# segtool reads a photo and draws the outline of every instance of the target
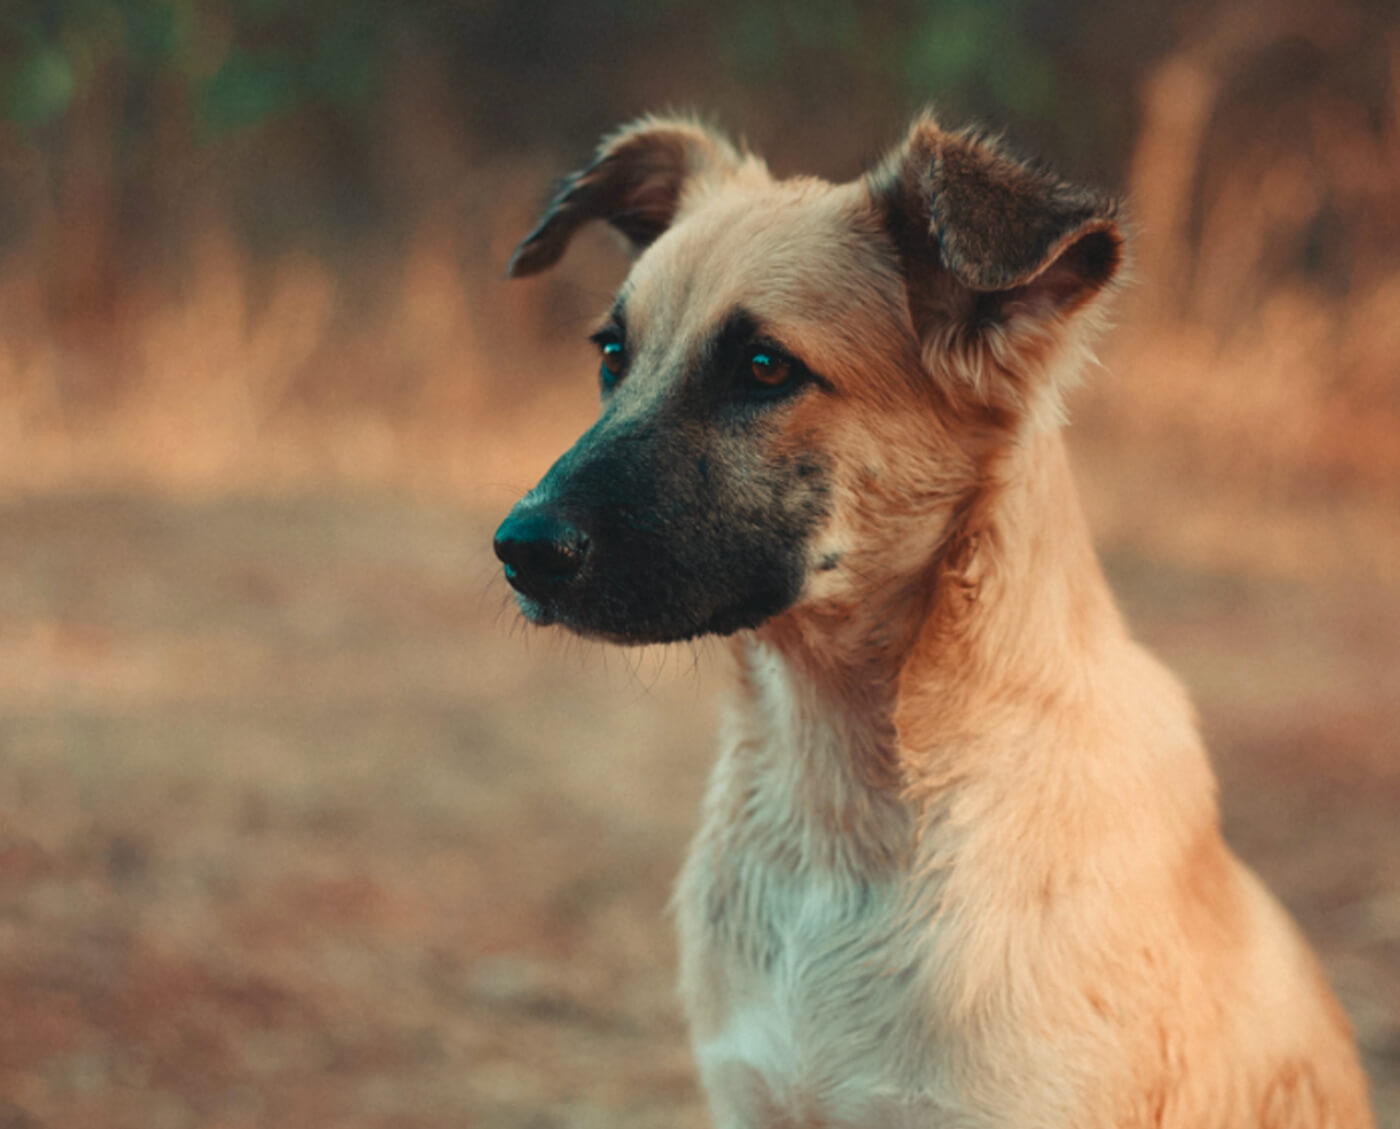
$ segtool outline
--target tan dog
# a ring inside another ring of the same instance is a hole
[[[1080,377],[1089,337],[1124,250],[1115,202],[1014,160],[983,136],[945,131],[925,115],[883,165],[852,184],[772,179],[762,163],[690,120],[644,119],[605,140],[591,165],[568,181],[510,265],[516,276],[551,266],[582,223],[605,219],[641,254],[601,330],[603,414],[500,527],[495,546],[527,617],[624,643],[731,634],[741,682],[697,834],[677,890],[683,996],[717,1127],[1073,1127],[1079,1129],[1368,1126],[1373,1123],[1348,1026],[1304,940],[1220,836],[1212,775],[1187,700],[1173,677],[1129,637],[1104,581],[1077,502],[1059,429],[1062,393]]]

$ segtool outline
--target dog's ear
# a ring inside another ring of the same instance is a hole
[[[1061,343],[1081,329],[1082,317],[1119,274],[1125,248],[1117,200],[1091,189],[1072,185],[1042,169],[1007,155],[996,142],[974,132],[947,132],[927,114],[916,121],[903,145],[866,178],[869,189],[899,250],[909,291],[910,308],[928,367],[958,375],[993,406],[1027,409],[1043,404],[1058,412],[1058,391],[1034,380]]]
[[[566,178],[535,227],[516,248],[507,267],[508,277],[523,277],[543,271],[558,261],[578,228],[593,220],[605,220],[625,236],[636,253],[645,248],[671,226],[686,193],[697,184],[712,182],[730,174],[741,165],[741,156],[723,135],[690,119],[647,116],[603,138],[590,165]]]

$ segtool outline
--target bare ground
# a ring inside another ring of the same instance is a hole
[[[664,907],[707,766],[711,707],[724,664],[705,649],[632,657],[519,630],[489,558],[489,523],[467,508],[373,496],[195,503],[81,495],[0,506],[0,1129],[184,1129],[692,1127],[705,1124],[671,988],[673,951]],[[1304,584],[1192,572],[1122,555],[1110,560],[1112,577],[1138,629],[1192,685],[1221,774],[1228,835],[1303,921],[1359,1029],[1383,1126],[1400,1125],[1400,592],[1341,580]]]

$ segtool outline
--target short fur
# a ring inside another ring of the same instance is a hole
[[[1079,509],[1058,422],[1124,253],[1118,203],[1014,159],[982,134],[946,131],[925,114],[883,164],[854,184],[772,180],[761,162],[690,120],[646,119],[605,140],[594,163],[568,182],[511,262],[518,275],[552,265],[582,222],[611,221],[640,253],[603,338],[625,362],[598,423],[515,510],[497,540],[530,618],[625,642],[730,633],[740,678],[698,830],[676,891],[684,1000],[704,1086],[719,1129],[1070,1127],[1077,1129],[1361,1129],[1373,1123],[1348,1024],[1289,918],[1221,840],[1212,773],[1183,690],[1123,627]],[[522,576],[523,519],[567,528],[569,555],[545,578]],[[773,351],[802,376],[774,392],[746,375]]]

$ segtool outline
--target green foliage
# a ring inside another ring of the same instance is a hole
[[[200,120],[209,130],[216,132],[253,124],[288,110],[300,98],[302,85],[301,61],[287,51],[274,49],[255,52],[233,47],[228,53],[217,71],[199,89]]]
[[[7,117],[27,128],[41,126],[62,114],[73,100],[77,84],[73,67],[62,51],[47,44],[41,44],[18,65],[11,76],[5,106]]]
[[[343,19],[333,24],[316,37],[314,48],[305,66],[305,89],[307,93],[345,107],[358,106],[368,95],[374,86],[379,60],[380,42],[374,34],[374,27],[366,17],[355,20]]]
[[[247,130],[315,105],[352,116],[375,91],[385,46],[396,29],[407,28],[432,48],[469,56],[470,46],[445,40],[434,29],[462,27],[512,27],[521,20],[557,22],[549,4],[539,4],[517,18],[511,0],[3,0],[0,4],[0,114],[28,129],[58,120],[95,85],[110,79],[130,90],[144,86],[166,99],[182,91],[198,134],[206,138]],[[905,93],[911,103],[937,97],[982,112],[1045,120],[1064,112],[1069,88],[1061,44],[1046,43],[1046,33],[1070,25],[1085,0],[571,0],[573,18],[616,29],[617,40],[642,56],[661,25],[707,34],[723,71],[746,86],[801,88],[800,80],[838,82],[862,75]],[[505,36],[517,53],[550,39],[531,32]],[[561,50],[560,68],[574,62]]]
[[[180,19],[181,11],[171,0],[154,0],[149,3],[132,3],[123,5],[124,43],[128,58],[137,68],[152,68],[177,55],[182,47],[181,33],[188,31],[188,22]]]
[[[1046,5],[1035,0],[913,0],[893,10],[884,4],[873,19],[871,7],[849,0],[747,0],[733,7],[716,28],[716,38],[732,70],[747,83],[783,82],[803,57],[817,52],[844,57],[860,67],[890,69],[913,98],[954,95],[969,101],[1000,106],[1026,117],[1050,117],[1058,110],[1064,79],[1061,65],[1050,44],[1039,42],[1032,29],[1046,20]],[[1072,11],[1072,3],[1057,6]]]
[[[382,0],[324,0],[294,3],[289,0],[19,0],[0,9],[0,112],[19,125],[33,129],[57,119],[95,84],[112,75],[131,88],[173,79],[185,92],[201,132],[208,135],[252,127],[316,101],[347,109],[362,103],[375,86],[386,29],[415,10],[414,5]]]
[[[1050,117],[1056,112],[1061,80],[1053,54],[1030,38],[1029,0],[942,0],[924,5],[907,43],[904,58],[906,80],[911,89],[946,90],[950,88],[985,97],[1025,117]]]

